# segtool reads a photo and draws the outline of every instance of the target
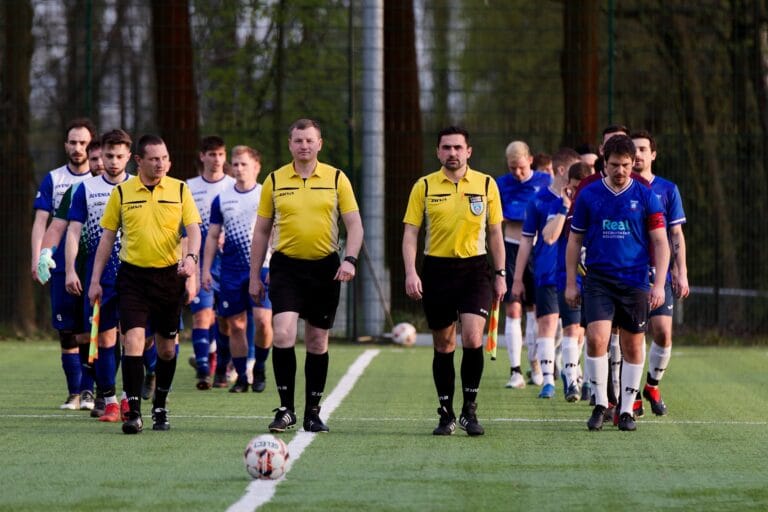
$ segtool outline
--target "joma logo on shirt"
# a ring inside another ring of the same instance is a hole
[[[615,221],[607,219],[602,220],[602,229],[605,231],[617,231],[628,232],[630,229],[630,225],[628,221]]]
[[[276,197],[280,197],[289,196],[294,194],[295,193],[291,191],[287,191],[285,192],[280,192],[276,193]]]

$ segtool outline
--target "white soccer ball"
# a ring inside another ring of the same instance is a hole
[[[406,346],[411,346],[415,343],[417,334],[415,327],[411,323],[403,322],[394,326],[392,330],[392,339],[395,343]]]
[[[284,441],[272,435],[264,434],[253,438],[247,445],[244,452],[244,461],[246,469],[251,477],[261,479],[277,479],[283,476],[287,470],[289,458],[289,454],[287,446]]]

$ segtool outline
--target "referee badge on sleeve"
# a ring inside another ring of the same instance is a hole
[[[483,215],[485,207],[483,200],[483,196],[479,195],[468,195],[469,200],[470,210],[473,215],[478,216]]]

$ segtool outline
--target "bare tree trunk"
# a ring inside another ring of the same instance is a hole
[[[185,179],[196,175],[195,166],[199,136],[197,95],[195,87],[188,0],[151,0],[152,18],[152,36],[154,52],[157,87],[157,112],[160,134],[167,143],[173,165],[172,172],[175,177]]]
[[[433,98],[434,112],[433,116],[434,124],[441,129],[449,122],[449,106],[450,76],[449,72],[450,54],[448,36],[452,10],[452,0],[432,0],[429,2],[431,13],[431,18],[433,25],[433,63],[432,72],[434,77],[433,92]]]
[[[413,0],[389,0],[384,3],[384,58],[385,164],[386,168],[385,197],[398,199],[386,202],[385,232],[386,262],[391,271],[391,296],[394,300],[403,297],[405,276],[402,261],[401,244],[403,228],[402,223],[406,199],[413,183],[422,173],[422,130],[415,42],[415,21]]]
[[[564,122],[563,145],[573,147],[584,142],[595,143],[598,135],[598,96],[599,76],[598,53],[598,30],[594,21],[599,19],[599,4],[597,0],[568,0],[563,3],[563,19],[564,43],[561,64],[561,69],[564,97]]]
[[[13,328],[20,333],[31,333],[35,328],[34,304],[32,282],[29,271],[30,251],[31,208],[33,175],[28,136],[30,125],[29,99],[30,95],[30,71],[33,48],[32,26],[33,10],[29,0],[2,3],[2,19],[6,20],[2,46],[3,54],[0,60],[0,176],[0,223],[0,246],[5,251],[0,266],[0,288],[6,292],[0,295],[0,322]]]

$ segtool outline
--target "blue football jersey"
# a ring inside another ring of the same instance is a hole
[[[537,237],[533,250],[534,283],[536,287],[551,286],[556,285],[557,256],[557,244],[547,244],[541,235],[544,228],[549,220],[553,218],[562,207],[562,199],[547,187],[539,191],[527,206],[521,235],[528,237]]]
[[[577,197],[570,231],[584,235],[583,245],[586,249],[586,266],[589,272],[595,272],[616,278],[629,286],[649,290],[650,240],[647,221],[651,215],[663,213],[661,204],[652,190],[631,179],[628,186],[619,192],[613,191],[607,184],[604,178],[585,187]]]
[[[551,184],[552,180],[551,176],[545,172],[537,171],[533,171],[532,175],[528,179],[521,181],[517,180],[511,173],[507,173],[502,176],[496,178],[500,194],[502,205],[503,216],[505,220],[522,222],[524,220],[526,207],[528,203],[540,190],[545,189]]]

